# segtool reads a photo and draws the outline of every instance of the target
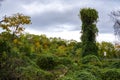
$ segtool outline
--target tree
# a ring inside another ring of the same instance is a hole
[[[28,24],[32,23],[31,22],[30,17],[28,16],[26,16],[22,14],[17,13],[17,14],[12,15],[14,16],[8,16],[10,17],[5,16],[1,22],[0,20],[0,27],[4,30],[13,34],[13,36],[19,34],[23,33],[21,32],[24,31],[25,27],[24,29],[23,25]]]
[[[113,24],[114,30],[114,32],[115,36],[119,39],[117,40],[120,40],[120,10],[116,11],[112,11],[110,15],[110,16],[114,22],[114,26]]]
[[[114,29],[114,34],[117,40],[115,43],[115,46],[118,51],[120,51],[120,40],[119,42],[120,38],[120,10],[116,10],[118,11],[112,11],[110,15],[110,16],[112,19],[114,23],[113,27]],[[118,56],[119,56],[119,55],[118,54]]]
[[[81,33],[82,33],[81,37],[82,45],[82,56],[85,56],[90,54],[97,55],[98,51],[98,48],[96,44],[96,38],[98,31],[97,26],[96,28],[96,24],[98,16],[98,12],[94,9],[86,8],[82,8],[84,9],[80,10],[80,16],[82,23],[82,29]]]

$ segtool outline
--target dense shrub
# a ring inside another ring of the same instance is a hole
[[[103,73],[102,80],[120,80],[120,70],[114,69],[107,69],[109,70],[105,70]]]
[[[10,43],[6,40],[2,39],[4,40],[0,39],[0,54],[4,52],[9,53],[11,49],[11,47]]]
[[[106,60],[102,60],[102,67],[105,68],[120,68],[120,61],[116,59],[104,59]]]
[[[70,76],[65,76],[57,80],[77,80],[72,76],[74,75]]]
[[[46,70],[50,70],[54,69],[55,66],[57,66],[56,57],[49,55],[41,55],[37,60],[37,65],[42,69]]]
[[[83,57],[82,62],[84,64],[89,64],[97,66],[101,66],[102,64],[100,60],[99,60],[97,56],[93,55],[90,55]]]
[[[102,74],[101,69],[98,67],[91,65],[83,65],[80,67],[82,71],[83,70],[89,72],[97,78],[97,80],[101,80]]]
[[[78,73],[77,76],[77,80],[97,80],[94,75],[93,75],[90,73],[86,71],[82,71]]]
[[[120,61],[116,62],[113,62],[110,66],[110,68],[117,68],[118,69],[119,68],[120,70]]]
[[[73,73],[69,73],[60,79],[61,80],[98,80],[96,77],[89,72],[82,70],[78,70],[80,71],[76,71]]]
[[[11,80],[18,79],[21,73],[22,72],[18,72],[16,69],[16,68],[20,68],[19,67],[24,65],[24,63],[22,59],[11,57],[13,58],[7,58],[9,59],[5,61],[7,62],[3,63],[5,64],[1,66],[0,71],[0,80]]]
[[[57,65],[53,71],[52,69],[52,72],[55,76],[57,79],[62,78],[60,77],[66,76],[66,75],[68,71],[68,67],[67,67],[64,65],[58,65],[58,67]]]
[[[66,65],[64,66],[68,66],[72,64],[72,60],[70,58],[66,57],[63,57],[59,58],[59,59],[58,63],[61,64]]]
[[[20,71],[21,71],[21,75],[19,79],[22,80],[54,80],[54,75],[52,73],[45,71],[42,70],[33,66],[29,66],[25,67],[21,67],[17,70]]]

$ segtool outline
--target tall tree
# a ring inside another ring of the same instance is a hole
[[[96,38],[98,31],[97,26],[96,28],[96,24],[98,17],[98,12],[94,9],[88,8],[84,8],[80,10],[80,16],[82,23],[82,29],[81,33],[82,33],[81,37],[82,45],[82,56],[85,56],[90,54],[97,55],[98,51],[98,48],[96,44]]]

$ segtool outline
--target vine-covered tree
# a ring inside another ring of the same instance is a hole
[[[80,10],[80,16],[82,23],[82,30],[81,28],[82,32],[81,30],[82,36],[81,34],[82,48],[82,56],[85,56],[90,54],[97,55],[98,51],[98,48],[96,44],[96,38],[98,31],[97,26],[96,28],[96,24],[98,17],[98,12],[94,9],[88,8],[84,8]]]

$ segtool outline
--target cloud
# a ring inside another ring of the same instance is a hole
[[[4,0],[0,0],[0,5],[1,7],[1,2],[5,1]]]
[[[42,32],[31,29],[28,29],[30,30],[26,30],[26,32],[30,32],[30,33],[39,35],[44,34],[48,37],[50,38],[51,37],[55,37],[59,38],[59,37],[66,40],[75,40],[79,42],[81,41],[80,38],[81,35],[79,31],[69,31],[55,32],[46,32],[42,31],[44,32],[40,31]],[[97,37],[97,42],[102,42],[103,41],[110,42],[114,43],[115,41],[115,36],[111,33],[101,33],[103,34],[99,34]]]
[[[56,2],[51,2],[46,4],[40,3],[39,3],[36,1],[27,5],[26,4],[22,5],[23,8],[27,14],[34,15],[48,12],[52,12],[56,11],[61,13],[67,10],[71,9],[72,6],[70,5],[66,5]]]
[[[30,30],[34,30],[37,32],[66,32],[64,31],[72,32],[76,31],[80,32],[80,27],[82,24],[78,15],[80,10],[80,9],[88,7],[95,8],[99,13],[99,17],[97,25],[100,34],[103,33],[108,34],[113,34],[113,24],[114,24],[110,18],[109,15],[111,11],[116,10],[120,8],[120,4],[119,6],[120,1],[118,0],[68,0],[70,1],[66,0],[14,0],[14,2],[11,0],[6,0],[2,2],[1,11],[1,12],[0,16],[9,15],[10,15],[20,12],[18,13],[23,13],[23,14],[31,16],[32,24],[33,25],[29,25],[31,26],[26,29]]]
[[[34,27],[34,28],[44,30],[48,27],[48,28],[51,27],[51,29],[49,30],[51,30],[56,27],[65,27],[61,25],[68,25],[72,28],[71,26],[73,26],[73,28],[79,27],[80,23],[80,22],[79,18],[77,14],[73,14],[75,13],[71,11],[73,11],[75,10],[70,11],[72,10],[68,10],[68,11],[61,12],[55,11],[51,11],[43,13],[39,15],[33,16],[32,19]]]
[[[5,0],[0,0],[0,2],[1,2]]]
[[[99,16],[98,28],[100,33],[109,33],[113,32],[113,26],[112,28],[113,23],[114,22],[110,21],[110,17],[108,15],[112,10],[120,6],[119,5],[116,1],[111,0],[109,1],[105,0],[107,1],[99,0],[98,1],[92,0],[94,1],[88,0],[83,0],[85,1],[81,0],[82,1],[78,0],[75,1],[71,0],[69,2],[64,0],[53,0],[52,2],[50,1],[46,2],[48,1],[37,1],[39,0],[33,2],[33,3],[22,5],[23,8],[26,13],[32,16],[33,25],[31,26],[34,26],[34,29],[47,31],[50,30],[48,31],[53,31],[55,29],[59,29],[54,31],[63,31],[59,28],[63,28],[62,24],[63,25],[69,25],[71,29],[64,28],[71,31],[72,30],[80,30],[81,23],[78,15],[81,8],[88,7],[94,8],[98,10],[99,14],[100,18]],[[108,3],[108,5],[105,4]],[[102,4],[102,8],[101,6]],[[108,29],[109,27],[109,31]]]

